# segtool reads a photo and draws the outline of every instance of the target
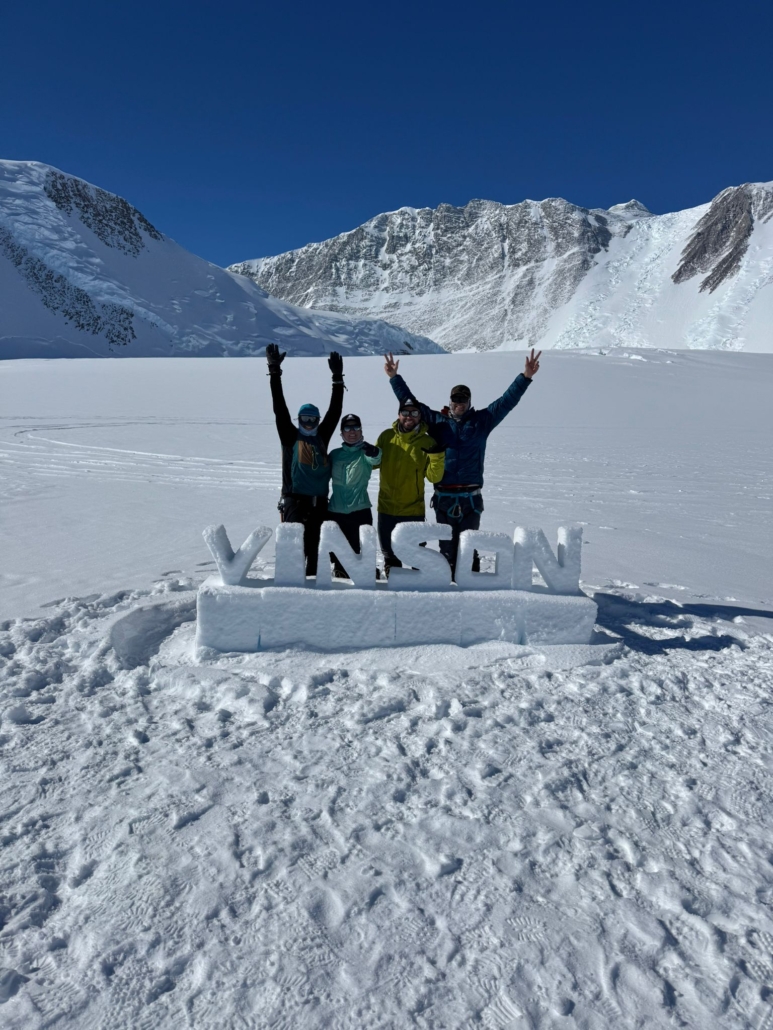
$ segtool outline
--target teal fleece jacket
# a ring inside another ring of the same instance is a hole
[[[345,443],[340,447],[334,450],[329,455],[332,467],[332,493],[328,506],[329,511],[341,514],[346,514],[372,507],[367,491],[372,469],[381,462],[381,450],[373,457],[366,456],[360,445],[351,446]]]

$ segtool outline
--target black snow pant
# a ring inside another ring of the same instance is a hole
[[[384,559],[385,570],[388,574],[389,569],[395,567],[402,567],[402,562],[395,556],[391,543],[391,536],[394,529],[398,524],[409,522],[425,522],[425,516],[397,516],[378,513],[378,533],[380,546]]]
[[[293,523],[300,523],[304,525],[304,547],[307,576],[315,576],[317,572],[317,562],[321,525],[328,517],[328,499],[324,497],[317,497],[295,494],[283,496],[281,509],[282,517],[282,522]]]
[[[328,511],[327,516],[328,520],[336,522],[341,529],[345,538],[356,554],[360,554],[359,529],[361,525],[373,525],[372,508],[366,508],[348,513],[343,513]],[[333,562],[338,575],[347,574],[340,562],[331,552],[330,557]]]
[[[483,500],[480,493],[470,495],[462,493],[456,494],[434,492],[431,504],[435,510],[437,523],[452,526],[452,540],[440,542],[440,550],[451,566],[454,580],[458,553],[460,534],[466,530],[476,530],[480,528],[481,515],[484,509]],[[471,570],[476,572],[480,571],[480,559],[477,551],[475,551]]]

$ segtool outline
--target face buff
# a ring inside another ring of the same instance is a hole
[[[314,404],[304,404],[300,409],[298,415],[299,428],[304,435],[315,435],[320,422],[320,413]]]

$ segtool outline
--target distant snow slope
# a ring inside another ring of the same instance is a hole
[[[671,214],[653,215],[636,200],[604,210],[582,208],[560,199],[505,205],[476,199],[460,209],[444,204],[433,210],[405,208],[377,216],[351,232],[285,254],[234,264],[230,269],[251,276],[273,295],[304,306],[386,318],[408,329],[429,335],[448,349],[510,349],[528,346],[564,348],[628,346],[773,351],[773,181],[727,188],[708,205]]]
[[[188,252],[160,232],[125,200],[41,163],[0,161],[0,357],[189,356],[251,355],[262,352],[266,344],[275,340],[293,354],[314,355],[337,349],[348,354],[373,354],[387,349],[430,353],[442,350],[430,340],[369,318],[302,310],[271,297],[247,278],[232,274]]]

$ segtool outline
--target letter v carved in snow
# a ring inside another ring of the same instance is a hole
[[[207,527],[203,532],[204,539],[217,565],[224,585],[238,585],[243,582],[255,558],[272,534],[272,529],[265,527],[260,527],[251,533],[235,554],[223,525]]]

